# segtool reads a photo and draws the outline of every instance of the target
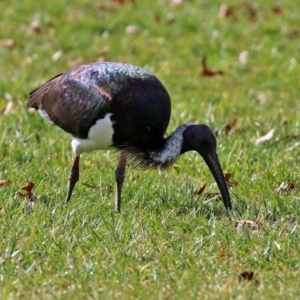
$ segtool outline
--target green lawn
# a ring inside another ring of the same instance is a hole
[[[300,299],[299,277],[300,235],[298,224],[300,214],[299,191],[300,83],[300,18],[298,1],[286,0],[281,1],[229,2],[228,16],[220,15],[221,0],[183,0],[181,4],[168,0],[154,1],[70,0],[64,1],[0,0],[0,180],[9,180],[9,184],[0,186],[0,227],[2,239],[0,246],[0,299]],[[199,155],[191,152],[182,156],[170,170],[162,172],[137,170],[129,167],[124,185],[122,214],[114,214],[114,171],[118,157],[114,152],[99,152],[83,155],[81,162],[81,177],[69,206],[64,203],[72,156],[69,135],[26,109],[27,93],[52,77],[77,65],[94,61],[114,61],[138,65],[154,73],[165,85],[172,99],[172,114],[168,134],[181,124],[189,122],[208,124],[217,135],[219,159],[224,170],[231,174],[230,180],[239,183],[230,189],[235,212],[228,216],[221,202],[209,201],[204,194],[218,191],[211,174]],[[36,198],[31,202],[15,193],[29,181],[33,181]],[[211,77],[202,76],[201,60],[206,55],[209,70],[222,70],[224,74]],[[276,130],[269,140],[258,144],[257,140],[272,129]],[[242,272],[255,272],[252,280],[238,280]],[[206,183],[206,191],[200,196],[194,194]],[[254,221],[253,225],[241,224],[242,220]],[[279,192],[275,191],[282,183],[287,185]]]

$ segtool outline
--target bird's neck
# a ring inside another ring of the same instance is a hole
[[[153,165],[160,167],[167,167],[173,164],[178,157],[180,156],[183,143],[183,134],[187,127],[188,127],[192,124],[186,124],[179,127],[167,138],[166,138],[164,146],[160,149],[155,151],[151,151],[149,152],[149,156],[151,160]]]

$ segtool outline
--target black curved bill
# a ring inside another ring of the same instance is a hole
[[[223,201],[224,205],[227,210],[232,210],[232,205],[230,196],[228,188],[226,181],[224,177],[223,171],[220,164],[217,154],[213,153],[212,155],[211,153],[204,156],[202,156],[204,160],[208,166],[215,179],[220,191]]]

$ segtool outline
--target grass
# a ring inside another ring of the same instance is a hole
[[[184,1],[176,7],[169,1],[128,1],[123,5],[113,1],[48,1],[42,4],[32,0],[0,2],[0,113],[12,100],[13,108],[0,116],[0,180],[10,180],[10,185],[0,188],[0,224],[2,240],[0,247],[0,284],[3,299],[286,299],[299,299],[299,165],[299,146],[288,152],[287,148],[295,146],[299,138],[300,127],[299,120],[299,21],[298,6],[293,0],[248,2],[257,10],[253,20],[243,2],[235,2],[234,17],[218,18],[221,1]],[[221,164],[238,184],[230,189],[236,213],[229,217],[220,202],[208,202],[193,193],[206,183],[208,192],[217,191],[211,175],[200,157],[193,153],[186,154],[167,172],[128,170],[123,193],[123,212],[119,215],[114,214],[114,171],[118,157],[112,152],[99,152],[83,156],[81,163],[81,177],[69,206],[64,204],[67,182],[72,159],[70,136],[25,109],[28,92],[52,77],[77,65],[99,60],[116,61],[138,65],[151,71],[161,79],[171,95],[173,107],[168,135],[180,124],[188,122],[205,123],[218,132],[218,151]],[[29,178],[35,184],[34,191],[39,198],[33,204],[14,194],[24,186]],[[201,77],[201,59],[206,54],[210,70],[224,70],[224,76]],[[257,138],[266,134],[272,127],[276,130],[271,141],[255,145]],[[237,220],[251,220],[259,222],[261,226],[235,228]],[[255,272],[254,280],[238,282],[238,274],[247,271]],[[274,191],[282,182],[295,184],[295,188],[278,194]],[[249,58],[245,64],[239,62],[239,55],[246,50]],[[235,119],[237,123],[227,135],[224,127]],[[81,183],[93,184],[97,189],[89,188]],[[279,15],[273,12],[275,5],[279,6]],[[132,33],[127,33],[129,25],[134,25]]]

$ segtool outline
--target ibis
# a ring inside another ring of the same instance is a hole
[[[171,104],[170,97],[166,89],[158,78],[142,68],[127,64],[108,62],[99,62],[79,66],[68,72],[60,74],[39,87],[30,92],[27,106],[36,109],[43,118],[67,132],[72,136],[72,148],[75,155],[69,179],[66,202],[70,201],[74,187],[79,178],[79,165],[81,154],[87,152],[113,149],[119,152],[119,160],[115,172],[116,189],[115,204],[115,212],[121,212],[121,195],[127,161],[131,160],[138,166],[164,169],[172,165],[178,157],[188,151],[194,150],[200,154],[210,170],[218,186],[226,209],[231,211],[232,205],[227,185],[216,151],[216,138],[208,126],[203,124],[185,124],[180,126],[170,135],[166,138],[165,133],[169,123],[171,111]]]

